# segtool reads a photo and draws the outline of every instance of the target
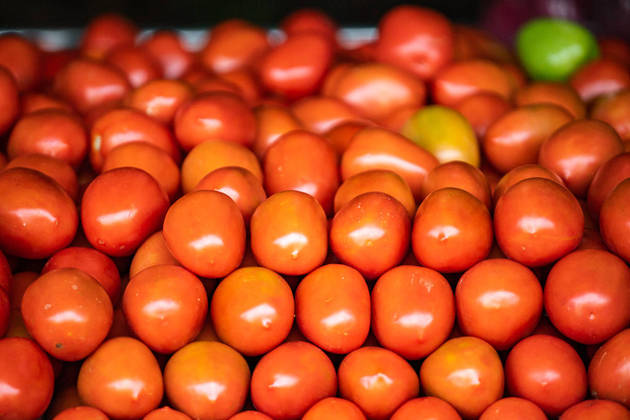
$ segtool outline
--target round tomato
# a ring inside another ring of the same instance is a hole
[[[535,404],[528,400],[515,397],[507,397],[499,400],[489,406],[482,414],[479,420],[546,420],[548,419],[544,412]]]
[[[579,403],[566,410],[559,418],[559,420],[587,420],[591,419],[606,420],[630,420],[630,411],[622,405],[616,402],[605,400],[588,400]]]
[[[613,191],[608,196],[602,205],[600,213],[600,230],[602,238],[609,249],[614,252],[628,262],[630,259],[630,245],[627,240],[630,228],[630,212],[629,208],[630,202],[630,179],[626,179],[617,185]]]
[[[328,397],[314,404],[305,414],[302,418],[304,420],[327,420],[332,418],[342,420],[366,420],[365,416],[356,404],[344,399],[333,397]]]
[[[623,404],[630,409],[630,372],[627,368],[628,359],[630,359],[630,329],[625,329],[604,343],[596,352],[591,360],[588,369],[588,376],[590,392],[593,397],[612,400]]]
[[[408,401],[398,408],[391,418],[391,420],[461,420],[461,418],[455,409],[448,403],[438,398],[437,397],[426,397],[416,398]]]

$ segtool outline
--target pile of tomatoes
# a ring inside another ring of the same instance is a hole
[[[204,48],[190,52],[176,31],[159,31],[140,38],[138,28],[120,16],[104,15],[89,23],[77,49],[43,52],[34,41],[13,33],[0,36],[0,338],[0,420],[218,419],[417,419],[630,419],[630,120],[630,45],[615,39],[599,39],[599,55],[562,82],[530,81],[509,49],[477,29],[452,24],[441,14],[414,5],[391,9],[380,21],[377,39],[351,48],[337,39],[338,28],[327,16],[312,10],[297,11],[282,21],[283,39],[270,38],[264,29],[236,19],[214,27]]]

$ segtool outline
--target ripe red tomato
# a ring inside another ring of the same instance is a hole
[[[605,400],[587,400],[574,405],[565,411],[559,418],[559,420],[587,420],[591,419],[606,420],[626,420],[630,419],[630,411],[620,404],[616,402]]]
[[[602,58],[590,62],[582,67],[573,74],[569,82],[573,88],[577,91],[584,102],[589,102],[600,96],[613,94],[619,91],[630,87],[630,73],[626,67],[612,60]]]
[[[256,134],[252,149],[261,160],[263,158],[267,150],[279,137],[288,132],[302,128],[301,124],[291,110],[283,106],[272,104],[263,104],[254,109],[256,121]]]
[[[171,124],[174,118],[177,109],[182,104],[193,98],[193,89],[187,84],[182,81],[159,79],[150,81],[138,87],[129,93],[124,102],[126,105],[143,112],[147,115],[165,124]]]
[[[143,418],[143,420],[192,420],[189,416],[179,411],[173,409],[167,406],[165,406],[158,409],[152,411]]]
[[[351,420],[366,420],[365,416],[356,404],[344,399],[333,397],[328,397],[314,404],[305,414],[302,418],[304,420],[326,420],[334,418],[336,419]]]
[[[358,122],[364,121],[352,107],[339,99],[323,96],[311,96],[302,99],[296,102],[292,105],[291,110],[300,123],[308,130],[318,134],[322,134],[343,123],[354,121]]]
[[[18,156],[9,162],[4,169],[9,169],[15,167],[19,167],[31,169],[38,171],[48,176],[56,181],[68,194],[75,202],[78,197],[78,187],[77,175],[71,166],[62,160],[51,157],[46,155],[34,153],[35,154],[27,154]]]
[[[115,47],[107,54],[105,61],[120,70],[126,77],[132,88],[137,88],[152,80],[158,79],[163,76],[161,69],[158,63],[146,50],[139,46],[129,45]]]
[[[205,341],[190,343],[175,353],[169,360],[164,370],[164,379],[166,394],[170,402],[179,410],[196,419],[227,419],[242,409],[246,399],[250,377],[250,371],[246,361],[238,352],[226,345],[219,342],[209,342]]]
[[[588,210],[595,219],[598,219],[602,204],[607,197],[615,188],[618,184],[630,176],[630,153],[623,153],[614,157],[602,164],[595,174],[589,187],[587,197]]]
[[[158,265],[180,265],[178,261],[173,257],[167,246],[161,230],[148,237],[136,251],[130,265],[129,272],[131,278],[146,268]]]
[[[323,351],[308,342],[300,341],[283,343],[262,357],[253,372],[251,383],[251,396],[254,406],[259,410],[278,420],[288,420],[301,418],[313,404],[325,398],[335,396],[337,389],[337,376],[333,364]]]
[[[20,100],[17,83],[11,73],[6,69],[0,66],[0,107],[4,110],[0,118],[0,135],[4,135],[12,126],[19,114],[20,110]],[[23,97],[21,101],[25,101]]]
[[[591,110],[591,117],[609,124],[613,127],[624,141],[630,140],[630,89],[626,89],[614,94],[600,98],[595,102]]]
[[[522,397],[532,401],[550,416],[558,416],[569,407],[585,398],[587,387],[587,380],[585,367],[576,351],[566,342],[559,338],[547,335],[533,335],[522,340],[510,351],[505,365],[508,389],[511,395]]]
[[[398,408],[391,418],[391,420],[461,420],[461,418],[455,409],[448,403],[441,399],[429,396],[429,397],[414,398],[408,401]]]
[[[482,139],[485,135],[489,126],[491,126],[494,122],[512,109],[512,105],[507,100],[495,93],[481,92],[466,97],[452,107],[465,117],[468,121],[476,134],[477,138]]]
[[[630,47],[623,39],[603,37],[598,40],[598,44],[601,57],[614,60],[630,68]]]
[[[290,37],[297,34],[313,32],[325,36],[332,41],[335,41],[337,29],[337,26],[331,18],[320,10],[304,8],[294,11],[284,18],[280,26],[289,38]]]
[[[115,14],[103,14],[90,21],[83,34],[79,47],[82,55],[98,59],[104,58],[106,54],[114,48],[120,46],[133,45],[139,29],[131,22],[122,16]]]
[[[8,330],[10,325],[10,320],[12,308],[11,307],[11,303],[9,299],[9,295],[6,289],[0,287],[0,337],[4,337]]]
[[[516,397],[508,397],[499,400],[489,406],[482,414],[479,420],[547,420],[547,417],[543,411],[535,404],[528,400]]]
[[[610,339],[599,348],[591,360],[588,369],[588,376],[590,392],[593,397],[612,400],[624,404],[627,408],[630,407],[630,373],[627,368],[627,361],[630,357],[630,329],[625,329]]]
[[[586,106],[576,91],[569,85],[558,82],[547,82],[542,81],[531,83],[518,91],[515,97],[516,106],[520,106],[545,103],[553,104],[562,107],[567,111],[576,119],[581,119],[585,118],[586,112]]]
[[[510,187],[523,180],[531,178],[544,178],[553,181],[562,186],[565,186],[559,175],[537,164],[523,164],[511,170],[502,177],[501,177],[496,186],[494,192],[494,202],[496,203],[499,199]]]
[[[140,45],[157,61],[165,78],[170,79],[177,79],[181,77],[192,67],[194,60],[194,55],[184,47],[178,33],[167,30],[159,30],[155,32]]]
[[[52,420],[108,420],[108,417],[100,410],[92,407],[84,406],[77,406],[75,407],[67,408],[55,416]]]
[[[488,207],[490,209],[492,201],[490,187],[484,173],[479,169],[466,162],[460,161],[453,161],[439,164],[429,172],[425,178],[422,187],[422,196],[424,198],[434,191],[448,187],[461,189],[471,194]]]
[[[630,179],[626,179],[617,185],[602,204],[600,215],[600,230],[602,238],[609,249],[614,252],[628,262],[630,259],[630,245],[628,241],[630,214],[629,208],[630,200]]]
[[[344,358],[339,367],[339,395],[357,404],[369,419],[389,419],[399,406],[418,395],[419,389],[419,382],[418,377],[407,361],[390,350],[370,346],[357,349]]]
[[[28,91],[34,89],[40,81],[42,73],[42,54],[40,49],[31,41],[20,35],[12,33],[5,33],[0,38],[0,66],[8,70],[12,75],[15,80],[20,91]]]
[[[249,411],[243,411],[229,418],[229,420],[273,420],[272,418],[260,412],[251,410],[247,410]]]

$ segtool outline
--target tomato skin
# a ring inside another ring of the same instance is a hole
[[[0,247],[6,253],[25,258],[33,259],[44,258],[69,245],[77,231],[78,221],[76,208],[72,200],[61,186],[50,178],[37,171],[24,168],[11,168],[0,173],[0,218]]]
[[[494,202],[496,203],[499,199],[510,187],[523,180],[533,178],[544,178],[553,181],[564,187],[564,183],[559,175],[537,164],[523,164],[511,170],[501,177],[496,186],[494,192]]]
[[[611,400],[624,404],[626,408],[630,408],[630,376],[625,368],[629,356],[630,342],[630,329],[625,329],[611,338],[600,347],[592,358],[588,368],[588,376],[590,392],[593,397]]]
[[[576,119],[583,119],[586,115],[586,106],[576,91],[569,85],[557,82],[536,81],[522,88],[516,93],[515,102],[517,106],[546,103],[553,104],[562,107],[572,115]]]
[[[141,45],[158,63],[165,78],[170,79],[177,79],[183,76],[191,67],[194,61],[194,57],[192,53],[184,48],[177,32],[166,30],[158,30],[142,43]]]
[[[628,225],[630,218],[627,207],[630,200],[630,180],[626,179],[617,185],[602,204],[599,223],[601,235],[607,247],[626,261],[630,261],[630,247],[627,243]]]
[[[626,67],[614,61],[605,59],[598,59],[587,64],[574,73],[569,82],[572,87],[576,90],[584,102],[589,102],[595,99],[599,96],[613,94],[619,91],[630,87],[630,73]]]
[[[77,406],[70,408],[66,409],[55,416],[52,420],[108,420],[108,418],[102,411],[92,407],[84,406]]]
[[[602,205],[605,200],[615,188],[624,180],[630,176],[630,153],[626,152],[618,155],[614,157],[602,164],[595,174],[589,187],[587,195],[587,199],[588,209],[591,215],[598,220]]]
[[[105,61],[117,68],[126,75],[128,81],[132,88],[136,88],[141,86],[152,80],[162,77],[161,69],[156,61],[144,49],[139,46],[120,46],[113,49],[107,54]]]
[[[622,405],[616,402],[605,400],[587,400],[574,405],[567,409],[559,418],[559,420],[586,420],[590,419],[609,420],[626,420],[630,419],[630,411]]]
[[[328,249],[328,243],[327,222],[325,212],[316,200],[311,196],[305,193],[297,191],[285,191],[274,194],[261,203],[253,213],[250,223],[251,247],[256,260],[260,265],[280,273],[290,275],[302,275],[311,271],[323,263]]]
[[[298,325],[305,337],[322,349],[332,353],[345,354],[355,350],[363,344],[368,335],[370,327],[370,295],[367,285],[359,272],[351,267],[340,264],[329,264],[317,268],[302,279],[295,293],[296,319]]]
[[[429,396],[425,397],[415,398],[406,402],[395,411],[390,420],[461,420],[461,418],[455,409],[448,403],[441,399]]]
[[[584,217],[581,207],[575,198],[569,191],[552,181],[541,178],[531,178],[519,182],[511,187],[497,202],[494,214],[494,224],[496,239],[501,249],[506,256],[530,267],[542,266],[556,260],[574,250],[581,242],[584,226]]]
[[[347,355],[340,364],[338,373],[339,377],[339,395],[357,404],[369,419],[388,419],[401,404],[417,396],[419,391],[419,382],[418,377],[411,366],[401,357],[389,350],[377,347],[368,346],[360,348]]]
[[[570,406],[584,399],[587,389],[586,369],[576,351],[566,342],[558,338],[547,335],[534,335],[524,339],[514,346],[508,356],[505,366],[508,389],[511,395],[522,397],[532,401],[550,416],[557,416]]]
[[[164,378],[166,393],[169,399],[175,407],[195,419],[226,419],[237,413],[243,406],[246,398],[250,376],[249,368],[246,361],[238,352],[226,345],[218,342],[193,342],[182,348],[170,358],[164,370]]]
[[[422,194],[424,199],[431,193],[436,190],[449,187],[458,188],[471,194],[484,204],[490,209],[491,203],[491,194],[487,179],[481,170],[468,163],[461,161],[452,161],[438,165],[430,171],[424,180],[422,187]]]
[[[336,126],[346,122],[355,121],[364,121],[357,112],[347,104],[338,99],[324,96],[311,96],[302,99],[292,104],[291,110],[299,122],[309,131],[319,134],[323,134]]]
[[[273,420],[272,418],[260,412],[251,410],[247,410],[249,411],[243,411],[229,418],[229,420]]]
[[[0,36],[0,65],[11,73],[17,84],[18,90],[23,91],[33,90],[40,81],[42,74],[42,54],[40,49],[32,42],[26,38],[17,34],[9,33]]]
[[[503,367],[496,351],[487,342],[475,337],[460,337],[448,340],[424,360],[420,369],[420,379],[424,390],[427,395],[438,397],[448,402],[465,418],[476,418],[491,404],[503,395],[504,379]]]
[[[0,135],[2,135],[10,129],[20,113],[20,107],[21,99],[19,95],[17,84],[14,78],[8,70],[0,67],[0,106],[3,111],[2,115],[0,117]]]
[[[53,395],[54,381],[53,369],[50,360],[35,342],[29,339],[21,338],[5,338],[0,340],[0,380],[6,386],[0,394],[0,415],[3,419],[12,420],[34,420],[40,417],[45,411]]]
[[[290,37],[297,34],[313,32],[321,34],[334,41],[336,36],[337,27],[333,20],[326,14],[319,10],[315,9],[303,8],[293,12],[284,18],[280,25],[283,31]]]
[[[75,202],[78,197],[78,186],[77,175],[71,166],[62,160],[45,155],[36,154],[27,154],[18,156],[9,162],[4,169],[9,169],[13,167],[19,167],[32,169],[40,172],[55,180],[68,194]]]
[[[591,110],[591,118],[605,122],[611,125],[617,132],[624,141],[630,140],[630,89],[626,89],[612,95],[603,97],[595,101]]]
[[[328,397],[314,404],[305,414],[302,418],[304,420],[324,420],[334,418],[342,420],[366,420],[365,416],[356,404],[344,399],[333,397]]]
[[[498,350],[506,350],[512,347],[517,341],[531,333],[539,322],[543,305],[543,291],[537,278],[528,268],[516,262],[506,259],[496,258],[479,262],[464,273],[457,284],[455,295],[457,310],[457,320],[463,333],[481,338]]]
[[[294,301],[291,289],[283,278],[270,270],[262,267],[244,267],[236,270],[221,281],[214,292],[211,304],[211,317],[217,335],[221,341],[231,346],[244,355],[249,356],[261,355],[271,350],[281,343],[287,336],[293,324],[294,316]]]
[[[83,230],[87,238],[94,248],[111,256],[130,256],[148,236],[159,229],[168,207],[168,197],[154,178],[144,171],[134,168],[124,167],[111,170],[100,175],[92,181],[84,192],[81,207],[81,217]]]
[[[411,229],[408,215],[404,207],[394,198],[386,194],[378,192],[368,192],[355,197],[337,212],[330,225],[330,245],[333,252],[342,262],[355,268],[368,279],[374,279],[400,262],[407,253]]]
[[[598,44],[601,57],[613,60],[627,67],[630,67],[630,47],[623,39],[603,37],[598,40]]]
[[[411,72],[422,79],[431,79],[438,71],[452,60],[454,52],[454,34],[450,22],[441,14],[432,10],[415,6],[406,5],[395,7],[384,15],[379,23],[379,38],[376,48],[376,55],[379,60],[393,64]]]
[[[253,372],[251,383],[251,396],[253,404],[257,409],[278,420],[300,419],[313,404],[325,398],[335,396],[337,389],[337,377],[333,364],[323,351],[312,344],[302,341],[284,343],[262,357]]]
[[[535,404],[528,400],[516,397],[506,397],[508,398],[503,398],[490,405],[482,414],[479,420],[547,420],[547,417],[543,411]]]
[[[136,251],[130,265],[129,274],[131,278],[146,268],[158,265],[180,265],[178,261],[171,254],[166,244],[161,230],[148,237]]]
[[[494,93],[480,92],[466,97],[452,107],[465,117],[468,121],[476,134],[477,138],[482,139],[485,135],[488,129],[494,122],[512,109],[512,105],[504,98]]]
[[[127,337],[117,337],[105,342],[83,362],[78,375],[77,386],[80,398],[86,404],[102,410],[107,416],[117,418],[136,418],[144,416],[158,406],[163,396],[163,379],[158,363],[148,347],[138,340]]]
[[[165,124],[170,124],[173,120],[178,107],[189,100],[193,97],[193,89],[185,83],[177,80],[157,79],[148,82],[130,92],[124,101],[126,105],[143,112],[147,115]]]
[[[174,203],[169,209],[164,220],[163,229],[164,238],[171,253],[185,268],[200,276],[214,278],[224,277],[239,265],[244,255],[246,234],[243,218],[236,204],[225,194],[215,191],[195,191],[185,195]]]
[[[454,298],[449,284],[441,274],[429,268],[403,265],[391,269],[383,274],[377,281],[372,291],[372,317],[374,334],[380,344],[407,359],[419,359],[428,355],[446,340],[452,329],[455,318]]]
[[[10,319],[12,310],[8,292],[4,288],[0,288],[0,337],[4,337],[8,330],[10,325]]]
[[[133,25],[128,19],[116,14],[103,14],[90,21],[86,28],[80,43],[80,50],[82,55],[98,59],[104,58],[107,53],[118,46],[133,45],[139,29]]]
[[[261,160],[270,146],[279,138],[284,134],[294,130],[302,128],[300,123],[291,110],[283,106],[270,104],[263,104],[254,109],[257,127],[256,132],[256,136],[253,145],[253,150]]]

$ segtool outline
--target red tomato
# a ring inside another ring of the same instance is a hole
[[[70,408],[66,409],[54,417],[53,420],[109,420],[108,418],[102,411],[92,407],[84,406],[77,406]]]
[[[261,203],[254,212],[251,219],[251,248],[256,259],[260,265],[283,274],[294,275],[302,275],[311,271],[323,263],[327,253],[327,222],[325,213],[317,201],[310,195],[297,191],[285,191],[274,194]]]
[[[75,202],[78,197],[78,186],[77,175],[71,166],[62,160],[45,155],[35,153],[31,154],[20,155],[11,160],[3,169],[9,169],[14,167],[18,167],[32,169],[40,172],[55,180],[68,194]]]
[[[148,237],[136,251],[132,260],[129,272],[131,278],[146,268],[158,265],[168,264],[171,265],[179,265],[179,263],[171,254],[167,246],[161,231],[159,231]]]
[[[326,354],[317,347],[304,341],[297,341],[282,344],[262,357],[253,372],[251,383],[251,396],[254,406],[259,410],[278,420],[300,419],[313,404],[325,398],[335,396],[337,389],[337,378],[334,366]]]
[[[9,71],[0,66],[0,106],[3,111],[0,117],[0,135],[3,135],[10,129],[17,118],[20,111],[20,101],[17,83]]]
[[[432,397],[423,397],[410,400],[400,406],[392,416],[390,420],[461,420],[461,418],[455,409],[448,403],[438,398]]]
[[[5,256],[1,250],[0,253],[0,288],[1,288],[8,292],[12,289],[12,281],[11,276],[12,278],[11,268]]]
[[[184,82],[176,80],[171,80],[159,79],[150,81],[138,87],[129,93],[125,100],[125,104],[142,112],[165,124],[170,124],[173,120],[178,107],[192,98],[193,94],[192,88]]]
[[[478,337],[486,341],[498,350],[507,350],[522,338],[530,334],[539,322],[543,304],[543,291],[537,278],[528,268],[516,262],[500,257],[479,262],[464,273],[457,284],[455,296],[457,308],[457,317],[460,328],[464,334]]]
[[[106,341],[91,355],[84,361],[80,369],[77,381],[77,386],[80,398],[86,404],[102,410],[107,416],[117,418],[136,418],[144,416],[157,407],[162,399],[163,393],[163,382],[161,370],[153,354],[143,343],[133,338],[125,337],[118,337]]]
[[[6,289],[0,287],[0,337],[4,337],[8,330],[10,325],[11,307],[11,303],[9,299],[9,295]]]
[[[468,26],[460,25],[454,25],[455,43],[455,48],[454,57],[455,61],[477,58],[483,58],[492,60],[498,63],[509,62],[513,61],[511,54],[507,47],[483,30]]]
[[[21,114],[24,115],[45,109],[55,109],[68,112],[74,112],[71,106],[66,102],[50,94],[37,92],[30,92],[23,94],[20,98]],[[11,105],[7,104],[9,111]]]
[[[148,236],[159,229],[168,207],[168,197],[154,178],[144,171],[134,168],[124,167],[109,171],[98,176],[92,181],[84,192],[81,207],[81,217],[83,230],[90,243],[97,249],[111,256],[130,256]]]
[[[494,93],[480,92],[466,97],[452,107],[467,119],[474,131],[477,137],[481,140],[485,135],[487,130],[494,122],[512,109],[512,105],[504,98]]]
[[[344,358],[339,367],[339,391],[341,396],[357,404],[369,419],[388,419],[396,410],[403,403],[417,396],[419,391],[419,382],[418,377],[411,366],[404,359],[393,352],[386,349],[375,347],[362,347],[349,354]]]
[[[250,410],[246,411],[244,411],[233,416],[228,419],[230,420],[273,420],[272,418],[262,413],[256,411]]]
[[[191,418],[185,414],[179,411],[173,409],[167,406],[163,407],[152,411],[143,418],[143,420],[191,420]]]
[[[424,391],[428,395],[435,396],[449,402],[464,418],[476,418],[491,404],[503,395],[504,377],[502,364],[497,353],[489,344],[482,340],[474,337],[461,337],[448,340],[423,361],[420,371],[420,377]]]
[[[606,59],[611,59],[630,68],[630,46],[623,40],[615,38],[599,38],[598,43],[601,56]]]
[[[312,406],[305,414],[302,418],[302,420],[327,420],[332,418],[342,420],[366,420],[365,416],[355,403],[343,399],[334,397],[330,397],[322,400]]]
[[[345,354],[355,350],[363,344],[369,332],[370,326],[370,295],[367,285],[359,272],[351,267],[340,264],[329,264],[316,269],[306,276],[299,284],[295,294],[296,320],[301,331],[307,339],[326,351],[333,353]]]
[[[555,417],[572,405],[584,399],[587,389],[587,380],[585,367],[577,353],[569,344],[558,338],[547,335],[533,335],[522,340],[510,351],[505,365],[508,389],[511,395],[523,397],[537,404],[547,415]]]
[[[630,261],[630,245],[628,242],[628,236],[630,229],[630,180],[626,179],[617,185],[613,191],[608,196],[602,205],[600,213],[600,230],[602,238],[609,249],[621,257],[627,262]]]
[[[241,410],[245,402],[250,378],[250,371],[246,361],[239,353],[228,346],[218,342],[194,342],[187,345],[175,353],[169,360],[164,370],[164,378],[166,393],[169,400],[175,407],[195,419],[227,419]]]
[[[11,279],[11,282],[9,292],[9,299],[11,304],[11,308],[20,309],[23,296],[25,291],[31,283],[33,283],[40,275],[36,272],[25,271],[15,273]]]
[[[113,14],[103,14],[92,20],[87,26],[81,40],[80,49],[82,55],[98,59],[104,58],[107,53],[117,46],[133,45],[138,31],[137,27],[127,19],[119,15]]]
[[[600,120],[609,124],[613,127],[624,141],[630,140],[630,89],[621,91],[619,93],[603,97],[596,101],[591,110],[591,118]]]
[[[534,82],[518,90],[515,99],[516,106],[522,106],[536,104],[545,104],[543,103],[553,104],[562,107],[576,119],[581,119],[585,118],[586,112],[586,106],[576,91],[569,85],[557,82]]]
[[[584,226],[584,216],[577,200],[568,190],[554,182],[543,178],[531,178],[519,182],[506,191],[497,202],[494,214],[494,226],[497,243],[506,256],[530,267],[541,266],[552,262],[574,250],[581,242]]]
[[[565,186],[559,175],[537,164],[524,164],[513,169],[506,173],[498,182],[495,188],[494,195],[495,204],[499,199],[510,187],[523,180],[533,178],[544,178],[553,181],[562,186]]]
[[[487,179],[481,170],[463,161],[452,161],[438,165],[429,172],[425,178],[422,187],[422,196],[424,198],[434,191],[447,187],[458,188],[471,194],[484,204],[489,208],[491,207],[491,194]]]
[[[319,134],[323,134],[336,126],[346,122],[355,121],[362,121],[362,118],[347,104],[338,99],[322,96],[311,96],[301,99],[292,105],[291,110],[300,123],[308,130]]]
[[[419,359],[428,355],[446,340],[452,329],[455,318],[455,314],[453,294],[449,284],[441,274],[429,268],[410,266],[398,266],[388,271],[379,278],[372,291],[372,310],[373,331],[380,344],[407,359]]]
[[[127,45],[129,46],[120,46],[113,49],[107,54],[105,61],[117,68],[125,74],[130,85],[134,88],[139,87],[152,80],[158,79],[163,76],[161,69],[158,63],[146,50],[139,46]]]
[[[617,93],[619,91],[630,87],[630,73],[626,67],[614,61],[605,59],[598,59],[586,64],[573,74],[569,82],[572,87],[577,91],[584,102],[589,102],[600,96]]]
[[[268,148],[280,137],[284,134],[303,127],[292,112],[287,108],[283,106],[267,104],[269,105],[261,105],[254,110],[256,121],[256,135],[253,146],[253,150],[259,158],[263,158]]]
[[[194,55],[184,47],[177,33],[169,30],[158,30],[142,43],[142,47],[157,61],[165,78],[170,79],[177,79],[181,77],[192,67],[194,60]]]
[[[51,400],[53,394],[54,382],[53,368],[49,359],[36,343],[31,340],[23,338],[5,338],[0,340],[0,381],[3,385],[0,391],[0,416],[7,420],[34,420],[43,415]]]
[[[612,401],[604,400],[587,400],[574,405],[565,411],[559,418],[559,420],[588,420],[592,419],[605,420],[630,420],[630,411],[620,404]]]
[[[620,182],[630,177],[630,152],[617,155],[601,165],[595,174],[589,187],[587,195],[588,210],[595,219],[599,218],[600,211],[603,203],[605,200]]]
[[[547,417],[543,411],[535,404],[525,399],[514,397],[509,397],[498,400],[487,408],[482,414],[479,420],[547,420]]]
[[[17,87],[21,91],[33,90],[40,81],[42,73],[42,54],[38,47],[32,42],[20,35],[11,33],[7,33],[0,36],[0,66],[6,69],[10,72],[17,83]]]
[[[57,251],[68,246],[74,237],[78,224],[78,219],[75,205],[63,188],[50,178],[37,171],[24,168],[11,168],[0,173],[0,221],[0,247],[4,252],[24,258],[36,259],[48,257]]]
[[[328,15],[316,9],[303,8],[293,12],[283,19],[280,26],[288,37],[303,33],[317,33],[326,37],[332,41],[336,39],[337,26]]]
[[[379,37],[376,54],[379,60],[391,63],[411,72],[422,79],[431,79],[438,71],[452,60],[454,49],[454,34],[450,22],[441,14],[432,10],[415,6],[407,5],[393,8],[383,16],[379,24]]]
[[[410,222],[407,212],[401,203],[389,195],[379,192],[368,192],[355,197],[337,212],[330,225],[330,245],[333,252],[342,262],[351,266],[360,271],[362,275],[369,279],[374,279],[399,263],[405,256],[409,247],[410,229]]]
[[[239,265],[244,255],[246,234],[244,222],[238,206],[225,194],[214,191],[196,191],[185,195],[174,203],[169,209],[164,220],[163,229],[164,238],[171,253],[183,266],[197,275],[214,278],[224,277]]]
[[[262,267],[246,267],[234,271],[219,283],[213,295],[211,306],[212,321],[217,335],[221,341],[231,346],[244,355],[249,356],[261,355],[271,350],[285,340],[293,324],[294,316],[294,301],[291,289],[284,279],[272,271]]]
[[[589,387],[592,396],[596,398],[608,399],[614,401],[624,404],[627,408],[630,406],[630,373],[627,368],[627,361],[630,357],[630,329],[625,329],[610,339],[599,348],[591,360],[588,370]]]

